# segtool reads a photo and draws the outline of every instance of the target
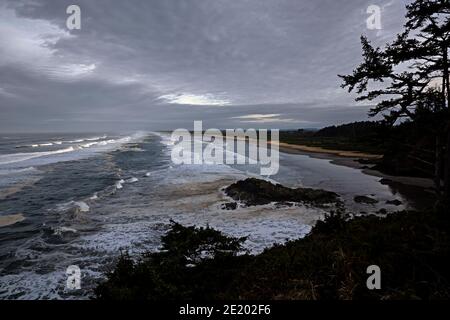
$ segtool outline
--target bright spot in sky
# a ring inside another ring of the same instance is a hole
[[[219,106],[229,105],[230,101],[224,99],[220,99],[211,94],[198,95],[192,94],[168,94],[159,97],[159,99],[169,103],[176,104],[190,105]]]
[[[306,122],[304,121],[299,121],[292,119],[290,119],[280,118],[281,114],[250,114],[248,115],[241,116],[230,118],[233,119],[237,119],[241,121],[239,122],[250,123],[267,123],[284,122],[288,123],[293,122]]]
[[[61,72],[65,74],[65,75],[72,76],[77,77],[75,76],[80,76],[88,74],[92,72],[96,69],[96,65],[94,64],[88,64],[90,65],[82,64],[69,64],[61,67]]]

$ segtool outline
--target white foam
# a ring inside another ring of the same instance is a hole
[[[109,140],[102,141],[97,143],[98,145],[103,146],[117,142],[118,140],[111,139]],[[124,142],[129,141],[129,137],[127,137],[122,139],[123,141]]]
[[[107,135],[105,135],[98,137],[94,137],[78,139],[69,141],[67,142],[71,143],[80,143],[86,141],[96,141],[104,139],[108,138],[107,137]]]
[[[94,146],[96,147],[95,149],[100,151],[111,150],[112,148],[119,147],[127,143],[137,142],[149,134],[143,132],[139,132],[132,135],[116,139],[112,139],[100,141],[91,142],[84,144],[80,145],[80,147],[87,148],[89,148]],[[101,148],[103,147],[109,147],[107,148]],[[90,140],[84,140],[87,141],[92,141]]]
[[[170,154],[172,149],[175,145],[176,141],[176,139],[173,139],[170,133],[160,132],[151,132],[151,134],[152,134],[159,137],[160,139],[160,143],[167,148],[167,153]]]
[[[28,168],[10,169],[0,169],[0,176],[5,175],[13,175],[25,173],[29,172],[38,171],[33,167],[26,167]]]
[[[90,208],[84,201],[77,201],[73,203],[79,208],[80,212],[89,212]]]
[[[91,143],[82,144],[81,147],[84,148],[88,148],[94,145],[96,145],[99,143],[97,142],[89,142]]]
[[[99,198],[97,193],[94,193],[94,195],[90,197],[90,200],[97,200]]]
[[[29,163],[29,165],[39,166],[39,165],[65,161],[75,160],[93,155],[99,152],[107,152],[120,147],[124,144],[132,142],[137,142],[149,134],[143,132],[139,132],[132,135],[120,138],[96,142],[89,142],[84,145],[75,145],[62,149],[50,151],[36,152],[20,153],[0,155],[0,165],[17,163],[30,160],[32,159],[45,157],[43,161]],[[62,157],[49,157],[53,155],[65,154],[71,153],[74,155]],[[75,141],[89,141],[102,138],[107,136],[77,140]]]
[[[67,277],[62,269],[57,271],[45,274],[41,274],[30,271],[21,272],[20,274],[8,274],[0,276],[0,298],[6,299],[14,297],[14,299],[23,300],[52,299],[62,299],[61,295],[58,292],[58,288],[62,287],[64,283],[64,278],[68,278]]]
[[[121,179],[121,180],[117,182],[115,186],[116,186],[116,189],[122,189],[123,187],[124,182],[125,184],[125,180]]]
[[[51,146],[55,144],[51,142],[45,142],[47,143],[32,144],[31,147],[34,148],[40,147]],[[19,146],[22,147],[29,147],[26,145],[24,146]]]
[[[93,141],[97,140],[106,139],[107,137],[107,135],[105,135],[98,137],[88,138],[85,140],[89,141]]]
[[[161,140],[160,142],[164,145],[168,146],[172,146],[175,144],[175,140],[173,139],[172,138],[171,134],[167,133],[159,132],[151,132],[151,134],[153,134],[161,138]]]
[[[65,153],[74,151],[75,150],[72,146],[67,148],[53,151],[41,152],[19,153],[12,154],[0,155],[0,165],[1,165],[20,162],[28,160],[35,158],[53,155]]]
[[[233,164],[256,164],[259,162],[257,160],[229,149],[227,147],[227,143],[220,144],[215,140],[212,144],[217,147],[222,146],[223,150],[224,160],[229,158],[233,158]],[[208,155],[203,153],[204,149],[200,154],[194,150],[183,150],[183,154],[186,158],[191,160],[193,164],[198,163],[209,165],[211,160]],[[177,141],[168,133],[156,132],[150,132],[153,134],[161,138],[160,143],[168,148],[168,153],[170,154],[172,149]],[[202,141],[204,140],[193,139],[194,142],[201,143],[204,145],[210,144],[212,142]],[[224,162],[212,165],[230,166]]]
[[[56,235],[60,236],[65,233],[77,233],[78,231],[76,229],[67,227],[57,227],[53,229],[53,234]]]
[[[65,203],[59,204],[56,207],[57,212],[58,211],[63,211],[63,212],[75,209],[79,210],[79,212],[84,212],[82,213],[89,212],[90,208],[86,202],[82,201],[70,201]]]

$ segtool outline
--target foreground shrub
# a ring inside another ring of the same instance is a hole
[[[386,218],[371,216],[355,218],[351,220],[341,214],[333,214],[324,221],[317,224],[306,238],[275,246],[256,256],[244,254],[241,247],[246,238],[236,239],[230,238],[210,228],[184,227],[173,222],[171,230],[162,238],[162,252],[145,254],[137,262],[127,255],[121,257],[114,270],[107,275],[107,280],[98,286],[95,292],[98,299],[201,299],[205,300],[226,299],[445,299],[450,298],[449,276],[450,272],[450,254],[449,219],[447,215],[430,212],[403,212],[390,215]],[[382,289],[370,291],[366,288],[367,267],[374,264],[381,267]]]

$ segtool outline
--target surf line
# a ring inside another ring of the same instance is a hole
[[[177,129],[172,132],[171,138],[174,142],[174,146],[171,152],[171,159],[174,164],[197,165],[210,165],[225,164],[230,165],[234,164],[241,165],[249,164],[254,165],[260,165],[260,173],[264,176],[269,176],[277,174],[279,169],[279,129],[273,129],[269,130],[265,129],[228,129],[224,130],[214,129],[203,130],[203,125],[202,121],[194,121],[194,132],[184,129]],[[271,143],[268,142],[268,135],[269,131]]]

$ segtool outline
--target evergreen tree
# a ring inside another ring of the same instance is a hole
[[[418,111],[426,109],[434,113],[439,120],[437,124],[433,121],[431,128],[436,139],[435,183],[438,194],[442,192],[446,199],[450,199],[450,120],[448,111],[450,106],[450,86],[448,53],[450,36],[450,0],[417,0],[407,6],[405,30],[392,43],[387,45],[382,49],[373,47],[365,37],[361,38],[363,53],[363,62],[349,75],[340,76],[344,81],[342,87],[355,91],[358,95],[357,101],[366,100],[372,101],[377,100],[376,106],[370,110],[369,115],[374,116],[381,113],[389,124],[394,125],[399,119],[404,118],[415,120],[424,113]]]

